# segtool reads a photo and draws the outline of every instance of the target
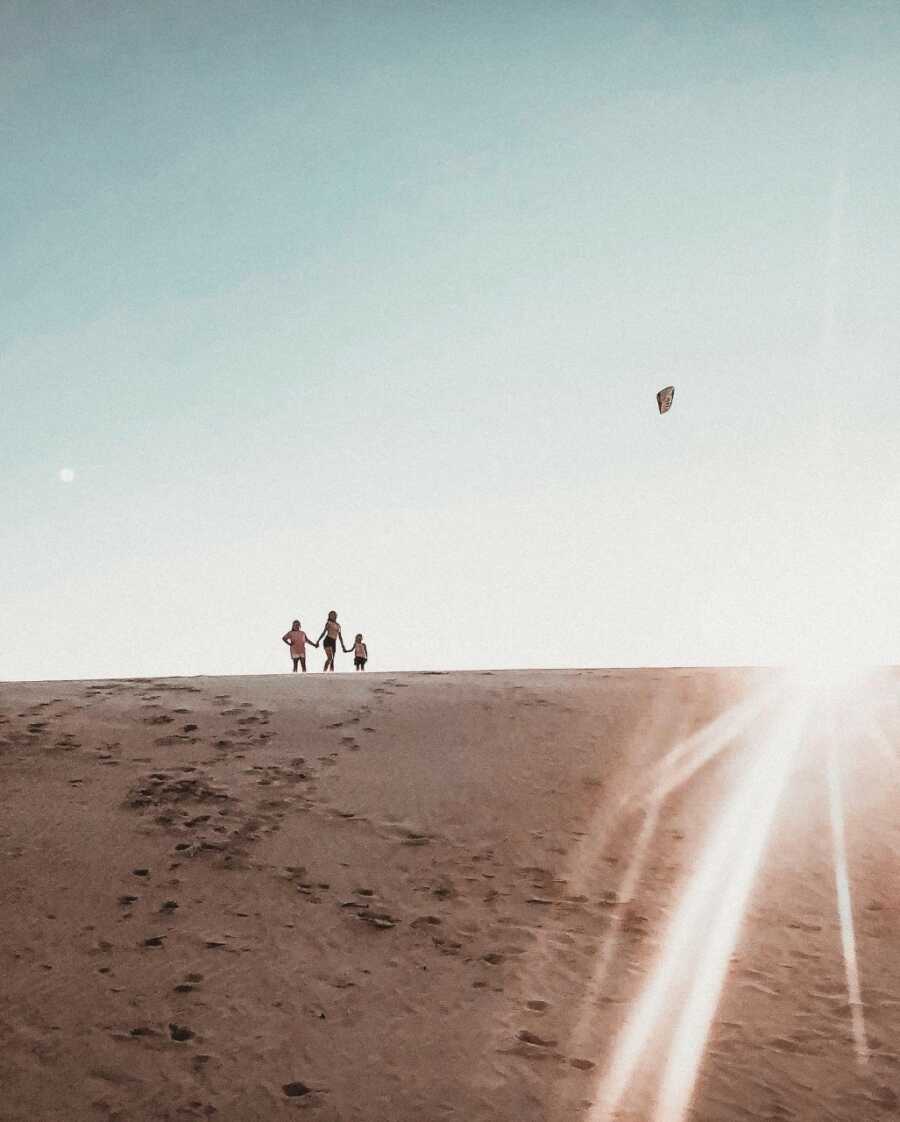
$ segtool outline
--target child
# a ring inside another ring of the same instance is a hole
[[[299,620],[294,620],[290,631],[282,637],[282,641],[289,645],[293,664],[293,673],[297,672],[298,663],[300,664],[304,673],[306,672],[305,646],[308,641],[312,643],[302,629]],[[312,645],[318,646],[317,642]]]
[[[334,672],[334,658],[336,651],[336,645],[339,640],[344,653],[348,653],[343,640],[340,626],[337,620],[337,612],[332,610],[328,614],[328,618],[318,639],[314,645],[318,647],[318,642],[324,639],[323,644],[326,654],[325,664],[322,670]]]
[[[354,643],[354,663],[356,671],[364,671],[367,658],[367,647],[363,639],[363,635],[360,633],[356,635]]]

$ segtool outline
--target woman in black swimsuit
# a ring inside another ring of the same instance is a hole
[[[342,650],[347,654],[347,649],[344,644],[340,626],[337,621],[337,611],[330,611],[325,625],[315,645],[321,640],[325,649],[326,658],[323,671],[334,671],[334,658],[336,651],[336,645],[339,640]]]

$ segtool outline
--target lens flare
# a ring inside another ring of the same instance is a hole
[[[843,801],[835,738],[831,735],[829,746],[827,772],[835,883],[849,1006],[851,1013],[851,1024],[857,1058],[861,1064],[867,1064],[869,1053],[861,991],[846,848]]]
[[[706,727],[680,740],[651,767],[635,795],[621,804],[618,812],[633,812],[640,800],[643,817],[621,885],[620,899],[636,897],[650,856],[650,844],[664,818],[667,800],[715,760],[725,787],[695,867],[678,891],[656,962],[633,1000],[600,1076],[587,1122],[613,1122],[625,1108],[650,1122],[684,1122],[690,1111],[715,1017],[783,796],[794,779],[805,782],[818,771],[825,781],[834,887],[853,1047],[857,1064],[865,1066],[870,1058],[853,908],[852,880],[846,833],[847,798],[844,788],[851,775],[860,783],[853,798],[883,785],[884,762],[890,763],[892,783],[900,779],[900,759],[887,729],[900,721],[895,675],[835,659],[790,668],[761,683],[756,693],[725,710]],[[573,1039],[580,1054],[588,1046],[592,1025],[619,948],[621,916],[615,917],[600,948]]]
[[[805,704],[794,703],[785,720],[776,722],[745,776],[723,806],[704,847],[704,857],[682,895],[661,956],[620,1037],[590,1122],[607,1122],[614,1117],[639,1067],[658,1052],[675,1018],[674,1034],[654,1116],[655,1122],[681,1122],[689,1104],[727,968],[782,789],[799,743],[805,717]],[[692,978],[688,966],[693,963],[699,966]]]

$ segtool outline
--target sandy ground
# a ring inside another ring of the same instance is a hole
[[[729,748],[655,802],[661,778],[713,745],[733,708],[764,686],[762,672],[601,670],[134,680],[0,685],[0,1117],[6,1122],[311,1119],[368,1122],[600,1122],[628,1032],[639,1046],[616,1118],[668,1122],[662,1094],[673,1029],[693,982],[720,955],[727,968],[720,1000],[696,992],[687,1032],[702,1056],[687,1118],[715,1122],[739,1119],[882,1120],[900,1118],[900,789],[892,753],[898,745],[897,676],[887,679],[876,702],[853,698],[853,730],[840,738],[843,815],[859,1002],[848,989],[846,929],[839,922],[833,817],[818,741],[792,762],[745,909],[729,903],[761,814],[778,800],[752,792],[721,880],[704,882],[716,820],[761,749],[741,728]],[[679,905],[693,895],[700,910],[700,933],[678,945]],[[646,1031],[633,1019],[643,997],[648,1017],[666,1008]],[[675,967],[661,982],[658,967],[673,946]],[[719,947],[735,910],[734,940]]]

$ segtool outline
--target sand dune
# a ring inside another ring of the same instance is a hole
[[[839,921],[832,803],[817,744],[792,757],[766,836],[767,772],[751,787],[725,864],[710,866],[710,839],[767,745],[752,739],[766,717],[764,672],[600,670],[55,682],[0,685],[0,1117],[5,1122],[127,1122],[213,1118],[230,1122],[308,1117],[326,1122],[527,1122],[600,1121],[617,1071],[627,1085],[614,1105],[619,1119],[660,1121],[680,1092],[671,1055],[703,1053],[687,1117],[708,1122],[742,1119],[876,1120],[900,1118],[900,838],[896,677],[886,678],[877,697],[850,706],[841,739],[842,810],[860,1001],[848,991],[846,928]],[[689,1009],[703,1010],[718,953],[728,968],[706,1038]],[[668,976],[662,971],[693,897],[699,918]],[[743,857],[754,876],[729,945],[729,892],[738,900]],[[758,870],[749,863],[758,839],[765,852]]]

